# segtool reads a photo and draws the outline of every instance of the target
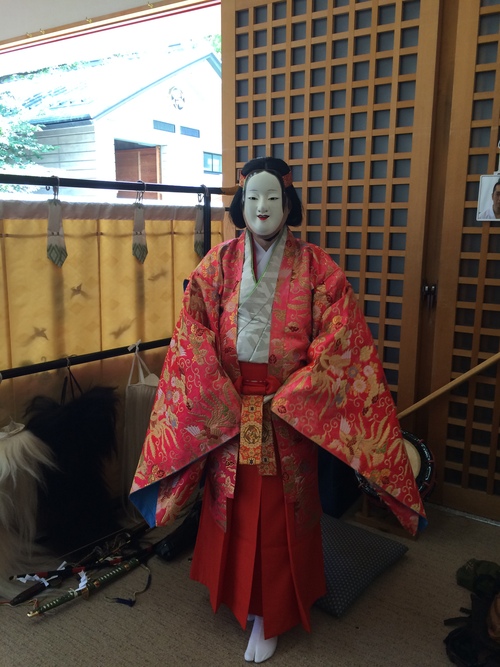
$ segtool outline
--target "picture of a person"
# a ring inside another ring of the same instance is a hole
[[[500,177],[495,183],[492,190],[491,195],[492,203],[490,207],[480,212],[477,219],[482,220],[496,219],[500,219]]]

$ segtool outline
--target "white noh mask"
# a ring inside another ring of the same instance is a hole
[[[268,247],[285,224],[289,209],[283,209],[283,197],[281,185],[277,177],[267,171],[263,171],[246,178],[244,194],[243,216],[247,227],[252,234],[256,242],[263,247]]]

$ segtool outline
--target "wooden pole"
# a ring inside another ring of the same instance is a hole
[[[449,383],[431,393],[431,394],[405,409],[397,415],[399,420],[415,411],[441,395],[452,390],[452,389],[470,378],[494,363],[500,360],[500,351],[475,367],[471,369],[459,377],[456,378]]]

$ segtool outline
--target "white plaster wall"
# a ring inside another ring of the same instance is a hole
[[[216,187],[221,187],[221,176],[205,174],[203,168],[203,151],[222,154],[221,101],[221,79],[207,62],[203,61],[166,80],[118,108],[104,117],[109,124],[115,138],[127,141],[162,146],[162,169],[161,182],[173,185],[206,185]],[[181,88],[185,96],[185,107],[181,110],[175,109],[171,103],[168,90],[173,86]],[[175,134],[153,129],[153,120],[175,124]],[[180,125],[200,130],[200,138],[187,136],[180,133]],[[102,122],[97,120],[96,127]]]

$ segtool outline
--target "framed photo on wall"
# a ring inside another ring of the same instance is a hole
[[[500,171],[492,175],[481,175],[479,188],[477,213],[476,220],[500,220]]]

